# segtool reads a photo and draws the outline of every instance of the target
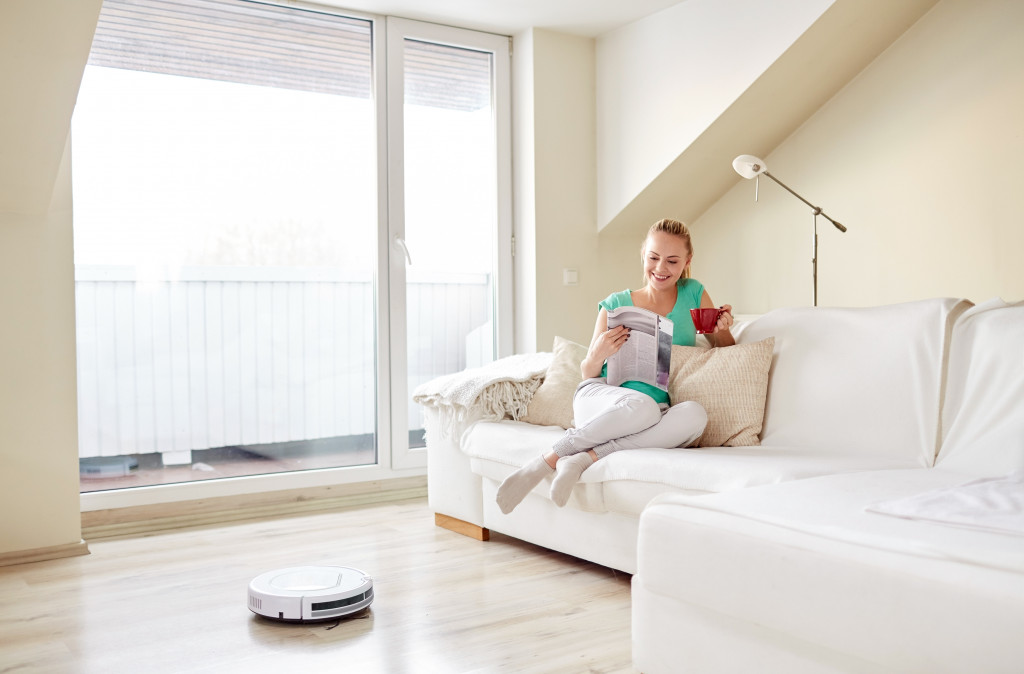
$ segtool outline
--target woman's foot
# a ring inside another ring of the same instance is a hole
[[[550,498],[559,507],[565,506],[575,485],[579,480],[583,472],[595,462],[588,452],[582,452],[577,454],[559,459],[556,465],[556,473],[551,486]]]
[[[543,456],[539,456],[507,477],[498,488],[496,501],[503,513],[508,514],[524,499],[529,492],[547,476],[552,474],[554,470],[548,463]]]

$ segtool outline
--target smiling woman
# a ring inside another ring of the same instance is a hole
[[[689,230],[683,222],[665,218],[650,226],[640,251],[645,284],[640,290],[615,292],[600,302],[592,340],[580,367],[583,380],[573,394],[573,423],[549,451],[521,467],[502,482],[495,498],[502,511],[508,515],[545,477],[553,477],[549,496],[556,505],[564,508],[578,479],[595,461],[619,450],[649,447],[687,447],[697,442],[709,421],[705,407],[693,400],[670,400],[666,380],[609,382],[608,361],[621,353],[632,332],[625,324],[609,321],[609,314],[622,307],[637,307],[658,317],[659,326],[666,323],[672,345],[694,346],[696,332],[689,310],[714,306],[704,286],[689,275],[693,251]],[[730,305],[724,305],[709,340],[715,347],[736,344],[730,330],[733,320]],[[650,340],[653,349],[659,349],[661,340]],[[637,358],[655,359],[649,355]]]

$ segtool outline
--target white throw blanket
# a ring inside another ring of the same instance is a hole
[[[1024,471],[1016,471],[1007,476],[981,479],[957,486],[938,489],[904,498],[881,502],[868,507],[868,511],[909,519],[917,519],[952,525],[1024,536]]]
[[[495,420],[509,416],[514,420],[525,414],[530,400],[542,381],[553,355],[550,351],[506,357],[482,366],[439,377],[417,387],[412,398],[415,403],[439,409],[442,421],[442,434],[446,435],[451,426],[468,418]]]

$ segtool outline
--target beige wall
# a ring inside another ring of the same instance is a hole
[[[0,214],[0,315],[5,317],[0,339],[0,427],[0,535],[0,554],[66,545],[80,541],[75,358],[74,299],[69,166],[64,162],[51,211],[42,215]]]
[[[514,90],[516,124],[514,130],[516,262],[517,351],[550,350],[555,335],[589,343],[598,301],[606,295],[596,248],[598,244],[595,210],[594,40],[545,30],[536,29],[515,37]],[[579,282],[575,287],[562,284],[564,269],[577,269]]]
[[[1021,119],[1024,101],[1024,3],[1004,0],[945,0],[937,5],[787,140],[765,158],[772,173],[849,228],[843,235],[824,220],[819,221],[819,305],[866,306],[941,296],[966,297],[976,302],[998,295],[1008,300],[1024,300],[1024,218],[1019,195],[1024,184],[1024,135]],[[696,250],[694,274],[706,283],[716,301],[733,303],[741,313],[760,313],[777,307],[811,304],[811,210],[766,178],[760,181],[760,202],[754,203],[754,183],[737,178],[737,185],[693,224]]]
[[[67,139],[73,107],[100,8],[100,0],[70,3],[59,0],[12,0],[3,4],[0,34],[0,110],[0,175],[4,183],[0,193],[0,312],[4,323],[0,335],[0,513],[0,553],[73,545],[80,542],[75,355],[73,252],[72,248],[70,156]]]

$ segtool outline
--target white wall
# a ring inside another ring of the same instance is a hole
[[[743,93],[834,1],[828,0],[689,0],[605,34],[597,40],[597,224],[602,229]]]
[[[589,344],[598,301],[605,296],[597,253],[598,243],[595,215],[595,195],[594,40],[535,28],[514,38],[514,92],[515,106],[514,151],[516,206],[516,351],[550,350],[555,335]],[[563,285],[563,269],[576,269],[580,278],[577,286]]]
[[[0,357],[0,514],[0,553],[73,546],[81,540],[78,487],[73,258],[72,244],[70,154],[67,138],[71,114],[98,16],[100,1],[68,3],[58,0],[15,0],[3,4],[0,35],[0,110],[0,178],[18,177],[2,187],[0,219]]]
[[[1024,3],[1014,0],[942,1],[765,159],[772,173],[850,229],[843,235],[822,219],[819,224],[819,305],[866,306],[941,296],[966,297],[977,302],[998,295],[1008,300],[1024,299],[1024,225],[1019,195],[1024,183],[1024,134],[1020,116],[1024,106]],[[769,180],[761,179],[759,203],[754,204],[754,183],[737,178],[737,185],[692,225],[696,250],[693,273],[710,287],[716,302],[730,302],[742,313],[758,313],[782,306],[811,304],[811,210]]]

